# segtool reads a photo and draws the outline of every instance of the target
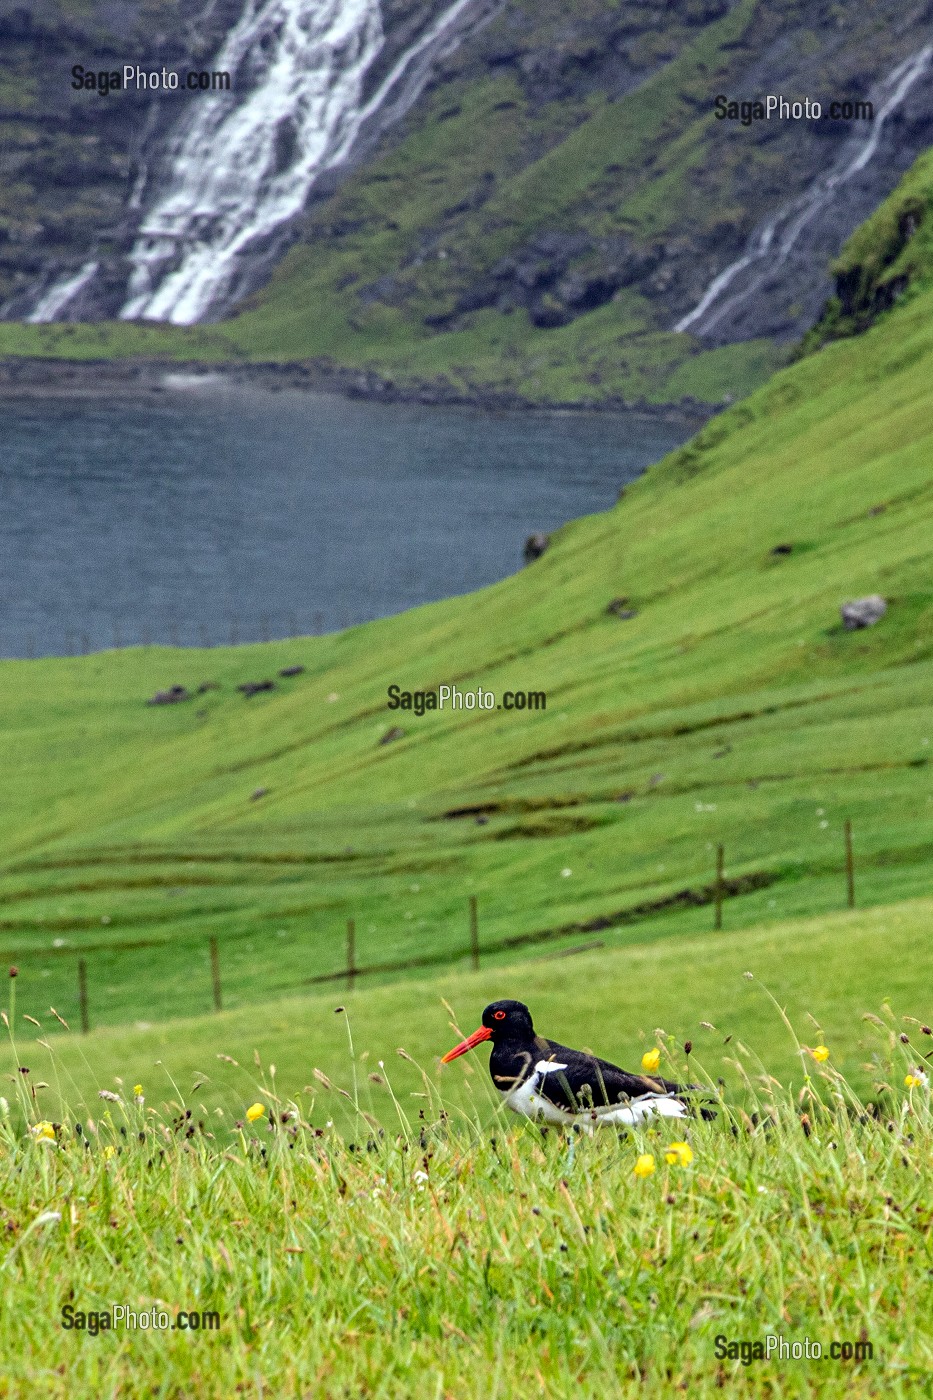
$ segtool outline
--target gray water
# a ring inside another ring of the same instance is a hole
[[[613,505],[620,487],[688,436],[693,427],[634,415],[529,413],[491,414],[467,410],[372,404],[333,396],[217,385],[142,397],[10,399],[0,402],[0,656],[63,654],[150,642],[205,646],[327,631],[477,588],[519,569],[526,535]]]

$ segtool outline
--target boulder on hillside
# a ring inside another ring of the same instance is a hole
[[[875,594],[845,603],[840,609],[843,624],[846,630],[855,630],[875,625],[887,612],[887,602],[882,596]]]
[[[526,565],[541,557],[549,545],[550,537],[546,532],[533,532],[527,539],[524,548],[524,558]]]

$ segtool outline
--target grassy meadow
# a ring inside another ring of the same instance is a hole
[[[475,1397],[516,1395],[613,1397],[649,1393],[904,1396],[924,1393],[932,1364],[930,1099],[923,1058],[930,1027],[888,1005],[846,1027],[838,999],[818,994],[836,1026],[783,1016],[754,975],[731,986],[739,951],[707,938],[691,995],[663,1007],[687,1022],[705,1001],[736,1006],[717,1028],[697,1026],[692,1046],[657,1027],[644,1040],[664,1050],[663,1070],[705,1085],[717,1119],[590,1137],[506,1123],[481,1067],[462,1062],[439,1074],[435,1053],[454,1033],[440,1028],[438,993],[478,1005],[479,979],[357,994],[334,1019],[332,1003],[298,1002],[270,1025],[230,1012],[208,1028],[177,1023],[163,1040],[108,1032],[89,1038],[87,1061],[74,1041],[38,1039],[0,1107],[0,1213],[8,1244],[0,1271],[5,1361],[0,1393],[113,1397],[218,1395]],[[595,1019],[583,986],[568,990],[553,973],[521,969],[537,1007],[585,1032]],[[895,929],[862,913],[844,927],[804,930],[813,953],[838,950],[842,933],[856,957]],[[612,974],[648,975],[672,969],[626,968],[620,956],[587,966],[589,989],[604,976],[638,1018],[638,990]],[[157,1318],[160,1328],[97,1330],[117,1306]],[[870,1092],[861,1097],[849,1077],[846,1038],[869,1058]],[[745,950],[746,960],[779,974],[781,950],[757,938]],[[794,1069],[782,1083],[766,1052],[777,1040]],[[340,1080],[310,1068],[320,1051]],[[392,1059],[367,1061],[360,1039]],[[805,1351],[764,1354],[768,1340]],[[193,1070],[192,1054],[208,1059],[208,1071]],[[273,1045],[278,1065],[254,1048]]]

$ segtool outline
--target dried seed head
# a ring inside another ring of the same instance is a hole
[[[899,1038],[902,1044],[909,1044],[909,1036],[905,1033],[902,1032]]]
[[[693,1048],[691,1040],[687,1040],[684,1045],[684,1051],[685,1055],[689,1056]]]
[[[15,965],[11,965],[9,969],[9,976],[12,980],[18,976],[19,969]]]

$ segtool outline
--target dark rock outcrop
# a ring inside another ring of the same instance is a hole
[[[244,694],[247,699],[258,693],[274,690],[275,686],[275,682],[269,678],[264,680],[255,682],[246,682],[238,685],[237,690]]]
[[[191,693],[186,687],[179,685],[174,685],[167,689],[156,692],[146,703],[150,705],[162,705],[179,703],[193,698]]]
[[[527,538],[524,548],[524,559],[526,566],[541,557],[548,547],[550,540],[549,534],[543,532],[534,532]]]

